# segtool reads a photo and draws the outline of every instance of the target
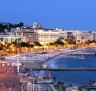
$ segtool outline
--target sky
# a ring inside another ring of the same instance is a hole
[[[25,25],[31,25],[34,23],[32,22],[37,22],[41,23],[43,27],[48,28],[57,28],[68,29],[68,30],[72,29],[89,30],[96,30],[96,0],[0,0],[0,22],[8,22],[15,23],[24,22]]]

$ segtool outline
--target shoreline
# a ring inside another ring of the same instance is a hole
[[[5,57],[5,60],[11,60],[14,64],[14,60],[16,63],[16,59],[19,59],[19,62],[23,63],[21,62],[23,61],[27,61],[25,62],[30,61],[34,62],[33,63],[32,65],[37,64],[38,62],[38,66],[34,67],[37,68],[38,68],[39,65],[39,69],[40,68],[43,68],[43,65],[47,66],[47,64],[46,63],[51,60],[60,55],[65,54],[69,52],[73,52],[85,50],[88,50],[88,48],[81,49],[79,48],[75,49],[71,49],[67,48],[68,49],[64,48],[60,48],[62,49],[51,50],[51,52],[49,49],[49,52],[45,51],[36,52],[30,53],[19,54],[11,56],[9,56]]]
[[[14,58],[19,56],[19,57],[22,56],[22,57],[26,57],[26,60],[28,60],[28,61],[35,61],[35,58],[37,60],[38,57],[41,56],[41,60],[38,59],[38,61],[41,61],[42,60],[42,61],[48,61],[56,57],[57,56],[61,55],[61,54],[64,54],[64,53],[66,54],[67,53],[69,52],[83,51],[83,50],[88,50],[88,48],[87,47],[84,47],[83,49],[77,48],[76,49],[71,49],[71,48],[62,48],[58,50],[53,50],[53,52],[50,52],[50,49],[49,52],[48,51],[39,51],[39,52],[23,53],[23,54],[16,54],[16,55],[11,55],[11,56],[4,56],[6,58],[7,57],[7,58],[13,58],[15,60]],[[29,56],[29,59],[27,59],[27,56]],[[21,60],[25,60],[24,58],[23,59],[21,58]],[[90,48],[90,50],[94,48]],[[43,54],[43,52],[46,52]],[[43,55],[42,57],[41,55]],[[33,60],[30,60],[33,59]],[[29,56],[29,55],[31,55]],[[31,56],[31,57],[30,57]],[[34,56],[34,57],[33,56]],[[33,57],[33,58],[32,57]]]

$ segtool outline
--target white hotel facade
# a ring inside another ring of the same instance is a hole
[[[42,44],[54,43],[59,37],[59,33],[57,31],[49,29],[40,29],[36,30],[33,30],[37,32],[38,36],[38,42]]]
[[[25,39],[25,37],[17,37],[13,35],[9,34],[0,34],[0,44],[1,44],[5,45],[16,41],[19,43]],[[20,41],[20,39],[21,39],[21,40]]]
[[[81,30],[83,31],[78,30],[77,31],[73,31],[73,35],[75,36],[77,42],[77,40],[78,40],[82,42],[89,41],[89,40],[92,41],[94,40],[94,33],[93,33],[89,31],[85,31]]]

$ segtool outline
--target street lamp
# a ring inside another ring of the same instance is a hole
[[[32,83],[28,82],[27,91],[31,91],[31,84]]]
[[[17,65],[18,75],[19,73],[19,59],[17,59]]]

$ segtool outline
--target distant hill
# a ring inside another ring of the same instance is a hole
[[[25,25],[23,24],[25,23],[21,22],[17,24],[8,23],[0,22],[0,32],[4,32],[5,29],[8,29],[10,31],[11,28],[21,27]]]

